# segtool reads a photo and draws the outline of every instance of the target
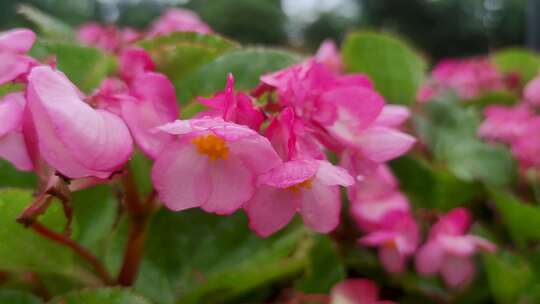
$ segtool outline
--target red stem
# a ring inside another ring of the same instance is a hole
[[[127,173],[122,178],[122,185],[124,189],[124,203],[131,219],[128,241],[126,246],[122,266],[117,281],[121,286],[132,286],[136,280],[140,265],[143,256],[148,226],[154,209],[155,193],[154,191],[149,195],[143,204],[139,198],[138,192],[131,172],[128,167]]]
[[[51,230],[45,226],[36,221],[31,224],[30,228],[42,236],[61,245],[65,246],[69,248],[89,263],[94,269],[97,275],[102,279],[105,284],[109,285],[113,285],[114,281],[104,266],[91,252],[63,234]]]

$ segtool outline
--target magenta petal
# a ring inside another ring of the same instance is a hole
[[[413,145],[416,141],[414,137],[387,127],[370,127],[359,134],[354,143],[359,147],[366,157],[376,162],[385,162],[396,158],[406,153]]]
[[[171,145],[161,153],[156,160],[152,169],[152,181],[161,201],[170,209],[174,211],[179,211],[203,205],[208,199],[212,190],[210,180],[208,158],[198,153],[192,144],[178,142]]]
[[[76,88],[62,73],[54,71],[49,67],[44,66],[33,69],[29,76],[28,97],[28,105],[36,128],[40,152],[43,158],[53,167],[69,178],[78,178],[92,176],[100,178],[107,178],[128,160],[132,151],[132,140],[128,129],[121,119],[115,115],[103,110],[95,110],[79,98],[80,93]]]
[[[0,33],[0,52],[6,52],[20,53],[20,54],[28,52],[32,46],[35,41],[36,37],[35,33],[28,29],[13,29],[8,31]]]
[[[458,287],[468,283],[472,278],[475,271],[475,267],[472,259],[465,257],[459,257],[449,255],[445,260],[442,266],[441,272],[445,282],[451,287]]]
[[[152,71],[156,68],[150,56],[144,49],[136,47],[132,47],[121,53],[120,59],[120,75],[123,80],[129,82],[148,71]]]
[[[293,217],[299,208],[298,196],[294,192],[268,186],[264,185],[257,189],[254,196],[249,202],[245,204],[244,208],[248,216],[251,227],[259,236],[266,237],[274,233],[287,225]]]
[[[206,211],[221,214],[229,214],[234,212],[252,197],[255,190],[253,173],[244,165],[238,156],[232,155],[225,160],[210,161],[208,165],[211,185],[212,190],[208,199],[201,207]]]
[[[401,254],[395,247],[388,247],[384,246],[379,249],[379,258],[386,271],[393,273],[399,273],[403,271],[405,267],[405,256]]]
[[[415,262],[416,266],[416,270],[421,274],[425,275],[429,275],[437,273],[440,269],[445,258],[445,254],[443,248],[435,241],[429,241],[419,249],[416,255],[416,260]]]
[[[20,130],[22,126],[22,120],[26,101],[25,101],[23,93],[13,93],[5,96],[0,103],[0,137],[6,134],[11,131]]]
[[[320,233],[327,233],[333,230],[338,226],[341,206],[339,187],[335,186],[326,186],[316,179],[312,183],[311,189],[301,190],[301,212],[304,223],[313,230]]]
[[[19,170],[24,171],[28,171],[32,170],[33,166],[32,162],[27,151],[26,145],[22,133],[18,132],[13,132],[6,135],[0,137],[0,157],[10,162]]]

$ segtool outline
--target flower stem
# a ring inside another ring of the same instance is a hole
[[[54,231],[41,224],[37,221],[34,221],[30,226],[31,229],[42,236],[61,245],[65,246],[69,248],[78,255],[90,264],[94,269],[96,273],[102,280],[106,285],[113,285],[114,281],[110,275],[103,264],[87,249],[83,247],[65,235]]]
[[[124,254],[123,260],[120,272],[117,279],[118,284],[125,286],[132,286],[137,277],[144,251],[144,246],[147,234],[147,229],[149,225],[151,216],[154,210],[154,203],[156,195],[154,191],[148,196],[144,203],[139,199],[139,195],[131,172],[128,167],[126,174],[122,178],[121,182],[124,190],[124,197],[123,201],[130,218],[130,226],[128,239]]]

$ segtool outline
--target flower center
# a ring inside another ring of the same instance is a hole
[[[299,191],[303,189],[301,188],[307,189],[311,189],[312,185],[312,180],[311,178],[299,183],[288,187],[285,189],[292,191],[296,193],[301,192]]]
[[[229,149],[225,141],[221,138],[213,134],[209,134],[207,135],[199,136],[193,139],[192,142],[197,148],[197,151],[201,154],[205,154],[213,160],[216,160],[220,158],[227,159],[229,153]]]

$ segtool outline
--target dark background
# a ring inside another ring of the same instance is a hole
[[[324,38],[331,37],[339,42],[348,31],[354,29],[380,29],[400,34],[436,60],[448,56],[463,56],[486,53],[490,50],[511,45],[522,45],[534,43],[535,30],[531,30],[535,19],[532,13],[540,8],[540,0],[495,0],[190,0],[0,0],[0,28],[6,28],[29,25],[16,11],[17,5],[24,3],[32,5],[74,26],[93,19],[105,23],[111,22],[142,28],[146,26],[168,6],[183,6],[194,10],[219,33],[248,44],[282,45],[312,52]],[[527,27],[527,14],[532,17]]]

